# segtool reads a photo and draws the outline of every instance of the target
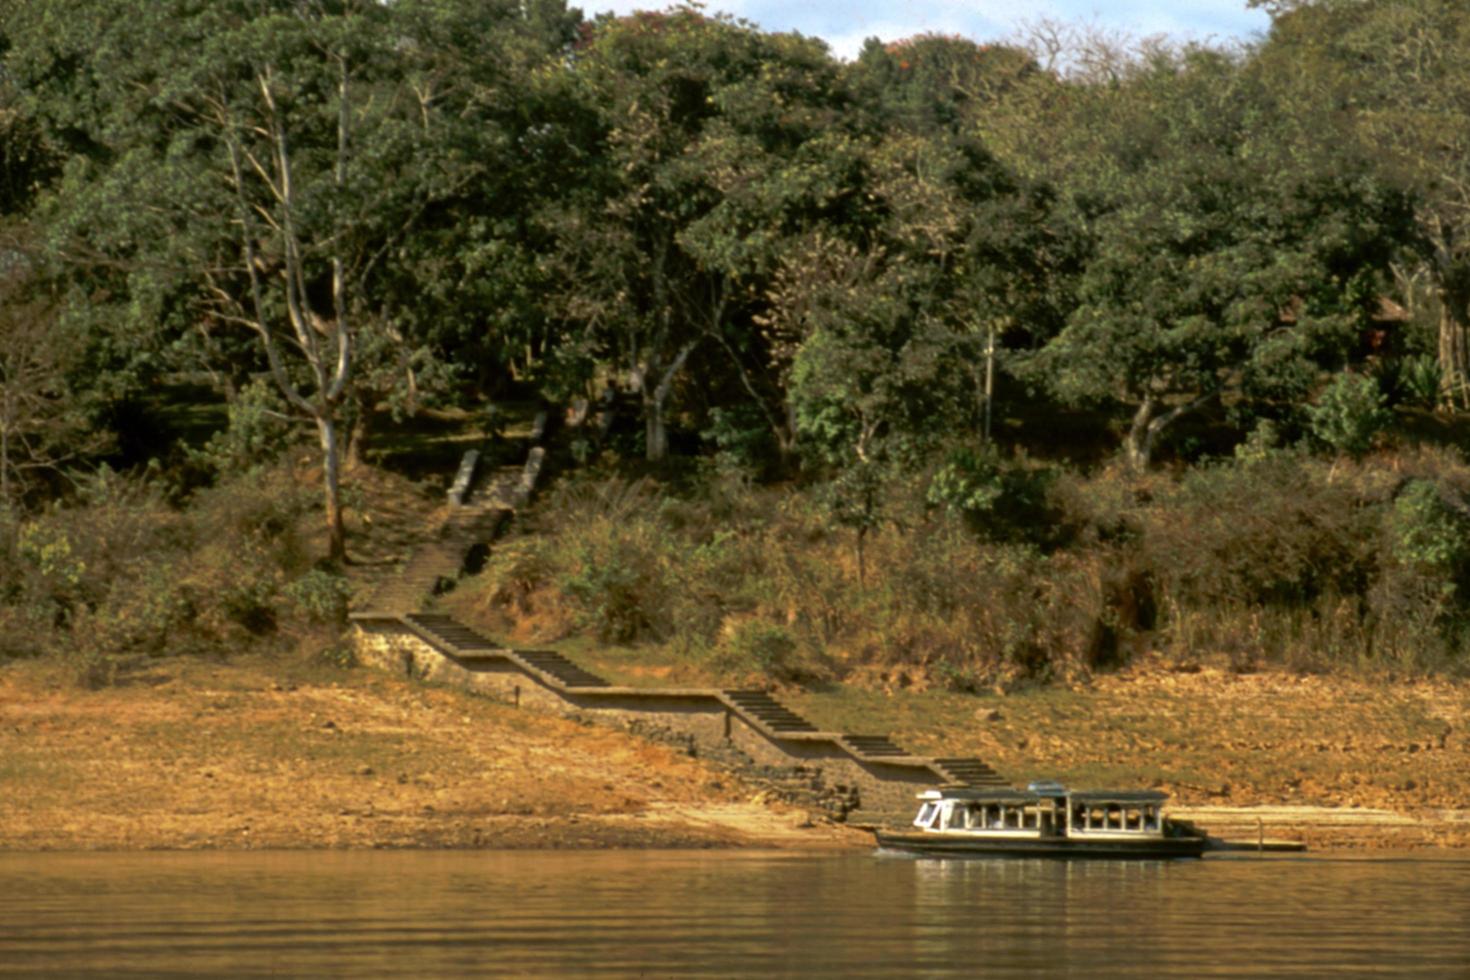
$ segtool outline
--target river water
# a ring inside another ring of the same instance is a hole
[[[0,854],[0,976],[592,976],[971,976],[1322,977],[1375,976],[1470,977],[1470,857],[1225,857],[1177,862],[939,861],[882,856],[725,852],[278,852],[274,853]]]

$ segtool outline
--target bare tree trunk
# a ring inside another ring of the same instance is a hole
[[[10,469],[9,450],[9,436],[12,420],[15,414],[9,377],[6,377],[4,387],[0,389],[4,397],[0,401],[0,509],[8,509],[10,502],[9,474]]]
[[[989,444],[991,438],[994,379],[994,366],[996,335],[995,326],[993,322],[989,325],[985,358],[983,427],[982,431],[984,443]]]
[[[1182,416],[1204,405],[1215,397],[1218,392],[1213,390],[1157,415],[1159,407],[1157,399],[1152,395],[1145,396],[1135,413],[1125,446],[1126,457],[1129,467],[1136,472],[1143,472],[1149,467],[1156,439],[1169,426]]]
[[[0,509],[8,508],[10,500],[9,475],[9,428],[7,419],[0,419]]]
[[[351,472],[364,462],[364,452],[371,421],[372,397],[360,389],[351,400],[353,411],[351,425],[348,431],[344,455],[344,467]]]
[[[1461,314],[1461,304],[1449,289],[1441,289],[1440,294],[1441,306],[1438,345],[1438,360],[1441,374],[1440,399],[1443,405],[1452,410],[1470,409],[1470,344],[1467,340],[1467,330]]]
[[[1156,407],[1156,403],[1152,396],[1146,396],[1134,414],[1125,445],[1125,452],[1128,465],[1133,471],[1141,473],[1150,465],[1154,432],[1151,425]]]
[[[656,391],[652,392],[644,390],[643,407],[645,423],[645,456],[648,461],[655,462],[663,460],[667,456],[668,446],[668,438],[663,399],[658,397]]]
[[[663,373],[659,383],[650,391],[647,385],[647,371],[641,373],[646,438],[645,451],[646,459],[651,462],[662,461],[668,454],[668,440],[666,414],[666,405],[674,380],[697,345],[698,339],[688,342],[680,349],[669,366]]]
[[[328,557],[333,563],[341,564],[346,561],[345,534],[340,491],[340,449],[335,423],[329,414],[318,414],[315,419],[317,425],[323,458],[323,473],[325,514],[328,533]]]

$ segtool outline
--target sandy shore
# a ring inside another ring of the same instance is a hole
[[[733,774],[664,746],[604,728],[523,712],[449,689],[429,687],[365,670],[340,670],[297,658],[251,656],[225,665],[186,657],[151,661],[98,692],[80,689],[52,664],[25,661],[0,668],[0,850],[143,850],[147,849],[750,847],[864,849],[872,846],[870,835],[772,800]],[[1172,812],[1215,834],[1243,841],[1263,836],[1305,841],[1313,850],[1470,848],[1470,809],[1407,794],[1371,805],[1301,805],[1290,801],[1177,799]]]
[[[860,848],[871,846],[868,835],[767,800],[732,776],[668,748],[609,730],[517,711],[455,691],[424,687],[364,670],[349,671],[257,658],[224,665],[179,658],[156,661],[103,691],[80,691],[42,663],[13,664],[0,670],[0,850],[77,850],[480,847],[489,848],[724,847]]]

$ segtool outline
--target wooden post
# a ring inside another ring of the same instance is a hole
[[[991,438],[991,426],[993,391],[995,342],[996,336],[995,325],[992,319],[988,329],[985,372],[984,399],[983,439],[987,445]]]

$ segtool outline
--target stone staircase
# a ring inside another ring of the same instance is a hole
[[[553,651],[519,651],[514,651],[515,656],[520,662],[529,666],[542,675],[557,682],[565,689],[572,691],[585,691],[611,687],[607,681],[584,669],[560,654]]]
[[[487,650],[502,651],[501,645],[447,615],[434,613],[416,613],[404,615],[402,620],[424,639],[447,651],[452,651],[461,656]]]
[[[765,692],[752,690],[720,691],[720,699],[742,716],[773,733],[781,734],[817,732],[817,727],[781,704]]]
[[[932,765],[948,777],[950,782],[957,785],[980,786],[1005,786],[1009,783],[991,767],[982,760],[975,758],[936,758],[931,760]]]
[[[847,734],[843,736],[843,743],[854,751],[869,757],[900,756],[907,756],[909,753],[891,741],[886,735],[865,735]]]
[[[380,583],[362,606],[376,613],[406,615],[420,610],[426,598],[443,592],[464,572],[467,558],[475,546],[486,546],[501,535],[518,508],[524,505],[529,496],[528,473],[530,466],[505,466],[478,473],[479,452],[471,452],[450,490],[450,512],[434,538],[417,549],[399,572]],[[541,451],[538,446],[531,451],[539,474]]]
[[[837,744],[858,761],[921,764],[954,785],[981,786],[1007,786],[1007,782],[982,760],[970,758],[931,759],[916,757],[885,736],[825,732],[762,690],[731,690],[681,691],[681,696],[700,695],[715,698],[741,719],[776,739],[791,738],[826,740]],[[609,682],[554,651],[507,648],[446,614],[422,612],[396,617],[422,639],[455,660],[468,663],[491,658],[514,663],[522,672],[554,689],[570,695],[593,695],[618,693]],[[640,691],[645,695],[655,695],[657,691]]]
[[[479,465],[479,453],[468,453],[450,491],[450,513],[433,539],[419,548],[397,574],[382,582],[352,618],[363,622],[396,623],[456,662],[504,660],[551,689],[576,696],[625,695],[629,693],[554,651],[509,649],[446,614],[422,610],[425,600],[448,589],[464,572],[472,548],[486,547],[501,534],[517,510],[526,504],[539,477],[546,451],[537,444],[546,430],[544,416],[536,422],[525,466],[486,468]],[[884,735],[825,732],[762,690],[712,690],[665,692],[680,697],[711,697],[772,741],[827,741],[858,761],[926,770],[951,785],[1002,786],[1007,783],[984,761],[971,758],[930,758],[914,756]],[[638,691],[642,695],[657,695],[657,691]]]

